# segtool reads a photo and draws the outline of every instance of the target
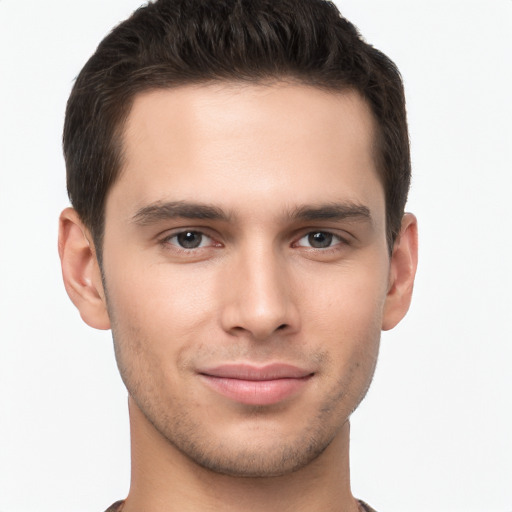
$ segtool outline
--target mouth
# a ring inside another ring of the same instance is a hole
[[[205,384],[211,389],[229,399],[246,405],[270,405],[278,403],[295,395],[302,390],[314,375],[313,372],[288,364],[276,363],[264,366],[256,366],[248,364],[228,364],[206,369],[201,369],[198,373]]]

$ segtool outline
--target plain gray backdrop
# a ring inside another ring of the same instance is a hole
[[[372,388],[352,421],[352,478],[354,494],[366,500],[380,512],[442,511],[512,512],[512,271],[512,208],[511,109],[512,5],[511,0],[337,0],[341,11],[358,26],[366,39],[393,58],[404,76],[408,104],[414,177],[408,209],[418,215],[420,230],[420,261],[414,300],[408,317],[397,328],[383,336],[380,359]],[[107,32],[140,5],[142,0],[25,0],[0,0],[0,512],[100,512],[127,493],[129,481],[129,440],[126,393],[116,370],[110,334],[87,328],[68,299],[62,286],[56,243],[58,214],[68,203],[65,190],[65,172],[60,144],[65,104],[75,76]]]

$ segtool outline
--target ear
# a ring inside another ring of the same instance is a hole
[[[75,210],[67,207],[60,215],[59,224],[59,237],[58,246],[65,288],[71,300],[78,309],[83,320],[89,325],[98,329],[109,329],[110,325],[99,265],[96,257],[96,253],[90,232],[83,224]]]
[[[388,291],[384,307],[384,311],[382,325],[382,330],[388,330],[393,328],[400,322],[407,312],[411,302],[414,280],[417,266],[418,256],[417,225],[416,217],[412,214],[406,213],[403,218],[400,232],[394,245],[390,265],[389,282]]]

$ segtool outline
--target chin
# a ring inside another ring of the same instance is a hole
[[[246,478],[264,478],[284,476],[299,471],[321,456],[336,436],[338,428],[325,429],[325,424],[315,423],[298,430],[278,433],[275,426],[250,431],[234,433],[211,431],[207,434],[197,429],[194,436],[190,436],[190,429],[186,437],[180,434],[180,429],[165,429],[164,436],[168,442],[194,463],[208,471],[233,477]]]
[[[206,470],[232,477],[245,478],[267,478],[284,476],[298,471],[309,464],[322,454],[326,447],[322,444],[318,446],[300,446],[296,447],[286,446],[277,449],[273,448],[262,449],[257,447],[253,447],[233,453],[232,447],[228,453],[224,450],[218,450],[223,453],[186,453],[194,462]]]

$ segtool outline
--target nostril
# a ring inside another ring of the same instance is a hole
[[[287,324],[282,324],[275,330],[282,330],[286,328],[287,326]]]

